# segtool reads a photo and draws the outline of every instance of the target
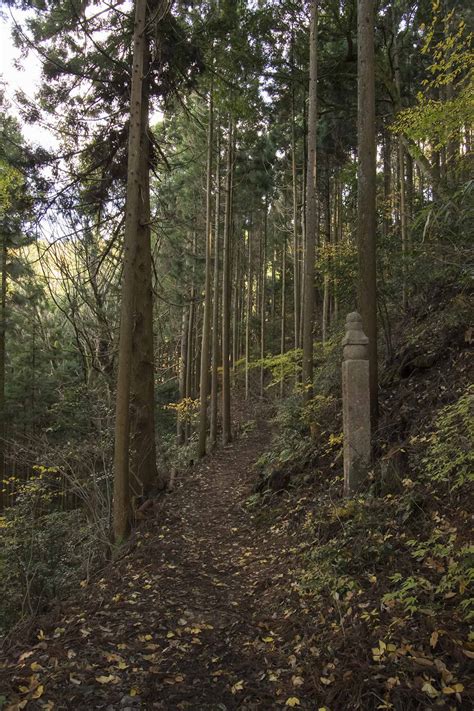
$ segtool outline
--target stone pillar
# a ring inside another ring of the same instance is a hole
[[[348,314],[346,321],[346,334],[342,342],[343,348],[342,380],[343,396],[344,469],[344,496],[351,496],[363,489],[367,479],[371,456],[370,405],[368,338],[363,332],[361,316],[356,312]]]

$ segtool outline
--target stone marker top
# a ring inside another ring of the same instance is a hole
[[[359,312],[353,312],[347,315],[345,327],[346,327],[346,333],[342,341],[344,357],[344,360],[363,360],[368,359],[368,338],[365,334],[362,327],[362,320]]]

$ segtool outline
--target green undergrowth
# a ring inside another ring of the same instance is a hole
[[[340,353],[324,371],[324,384],[307,406],[296,394],[281,403],[275,421],[276,432],[270,449],[259,460],[260,476],[270,484],[272,471],[286,468],[291,474],[286,499],[264,489],[247,501],[257,521],[284,520],[298,542],[295,588],[315,616],[313,633],[327,650],[327,664],[332,665],[350,650],[363,671],[356,684],[370,684],[383,709],[471,708],[468,665],[474,658],[474,601],[472,590],[474,579],[474,549],[472,538],[474,451],[474,387],[469,384],[468,354],[463,343],[466,314],[459,309],[463,296],[458,296],[433,325],[428,317],[409,324],[409,336],[400,351],[437,352],[433,366],[415,369],[407,379],[399,374],[384,391],[385,418],[377,435],[378,450],[385,458],[398,449],[404,453],[403,466],[396,491],[382,495],[380,483],[380,461],[374,463],[366,493],[354,499],[342,498],[342,441],[338,377]],[[351,704],[345,688],[331,689],[338,709]],[[395,432],[404,439],[394,441],[391,425],[402,408],[406,428]]]
[[[302,396],[298,389],[279,403],[272,424],[275,433],[270,448],[257,460],[257,469],[263,482],[269,477],[274,470],[284,468],[291,469],[294,474],[301,472],[309,479],[317,477],[320,472],[327,467],[336,469],[340,458],[342,439],[342,423],[340,393],[340,333],[324,345],[318,344],[315,355],[314,396],[306,403],[302,403]],[[298,480],[293,476],[289,485],[297,484]],[[296,378],[293,372],[293,383]]]
[[[6,634],[19,620],[42,613],[51,603],[80,588],[82,580],[86,579],[99,562],[103,562],[108,548],[108,510],[100,506],[98,498],[91,493],[87,507],[67,509],[64,505],[64,494],[59,470],[55,467],[38,466],[34,467],[30,479],[25,482],[14,482],[12,477],[6,480],[7,484],[15,484],[15,504],[4,510],[0,523],[0,635]]]

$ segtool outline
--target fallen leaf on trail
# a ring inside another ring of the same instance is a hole
[[[445,687],[443,689],[443,693],[445,694],[449,694],[460,693],[465,690],[463,684],[458,683],[451,686]]]
[[[295,697],[290,697],[285,701],[286,706],[291,707],[295,707],[300,705],[300,701],[299,698]]]
[[[119,683],[121,679],[117,676],[111,674],[107,676],[103,675],[98,677],[96,677],[96,681],[100,683],[100,684]]]
[[[18,702],[15,703],[7,707],[5,711],[19,711],[24,708],[25,708],[29,701],[25,699],[25,700]]]
[[[31,650],[31,651],[24,652],[19,658],[18,662],[21,662],[33,655],[34,651]]]
[[[439,691],[432,686],[429,682],[425,682],[422,687],[422,691],[427,694],[430,698],[435,698],[439,696]]]
[[[169,639],[173,638],[174,636],[175,638],[175,633],[171,631],[169,631],[166,636]]]
[[[134,697],[138,695],[138,689],[134,688],[131,688],[129,695],[132,697]]]
[[[269,636],[270,637],[266,637],[262,638],[262,641],[266,643],[272,643],[274,640],[274,638]]]
[[[436,630],[434,631],[433,631],[430,637],[430,645],[433,649],[436,647],[438,640],[439,636],[439,632]]]
[[[293,676],[292,679],[292,683],[294,687],[302,686],[304,683],[304,679],[300,676]]]
[[[41,697],[43,695],[44,691],[44,687],[43,685],[39,685],[33,692],[31,696],[32,699],[37,699]]]
[[[320,679],[321,683],[325,685],[329,685],[333,683],[334,681],[334,676],[330,676],[332,677],[320,677]]]
[[[231,692],[232,694],[236,694],[239,691],[243,690],[244,686],[244,682],[245,681],[241,680],[237,682],[231,687]]]
[[[44,671],[44,667],[42,666],[37,662],[33,662],[30,666],[31,670],[34,672]]]

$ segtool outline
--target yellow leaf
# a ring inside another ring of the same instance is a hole
[[[25,652],[20,656],[18,661],[21,662],[30,657],[35,652],[31,651],[26,651],[28,652]]]
[[[121,680],[115,675],[111,674],[107,676],[103,675],[98,677],[96,677],[96,681],[100,683],[100,684],[117,683]]]
[[[132,697],[134,697],[138,695],[138,690],[135,688],[131,688],[129,695]]]
[[[333,677],[327,678],[329,677],[320,677],[320,681],[325,685],[330,685],[334,680],[334,678]]]
[[[244,685],[244,681],[242,680],[241,680],[237,682],[231,687],[231,692],[232,694],[236,694],[239,691],[243,690]]]
[[[435,698],[439,696],[439,691],[432,686],[428,681],[423,684],[422,691],[425,693],[431,698]]]
[[[35,662],[33,662],[30,666],[30,667],[33,672],[37,672],[42,671],[45,669],[39,663]]]
[[[19,711],[24,708],[25,708],[28,703],[28,699],[25,699],[25,700],[17,702],[13,704],[8,706],[5,711]]]
[[[438,631],[433,631],[430,637],[430,646],[433,648],[435,648],[437,644],[439,636],[439,635]]]
[[[300,701],[299,698],[295,697],[290,697],[286,700],[285,704],[286,706],[291,707],[295,707],[300,705]]]
[[[38,685],[38,686],[34,691],[32,694],[31,698],[36,699],[40,698],[43,695],[44,691],[44,686],[42,685]]]
[[[175,637],[175,633],[171,631],[169,631],[166,636],[167,636],[168,639],[170,639],[174,637]],[[151,637],[150,638],[151,640]]]

